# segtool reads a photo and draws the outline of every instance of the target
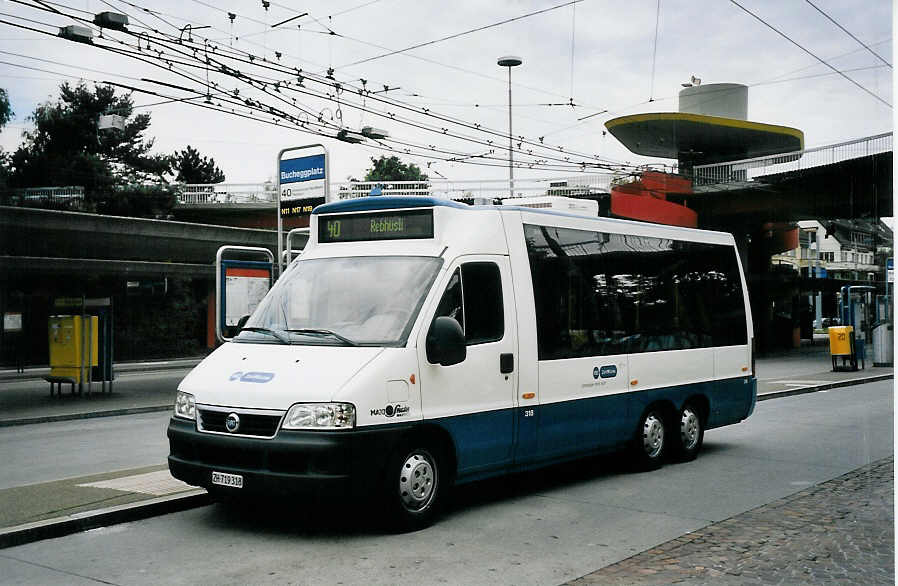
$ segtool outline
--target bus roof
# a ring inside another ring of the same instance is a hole
[[[320,214],[361,211],[431,207],[439,206],[466,209],[471,209],[471,206],[452,200],[419,196],[374,196],[370,197],[363,197],[337,201],[319,205],[311,213],[315,215]]]
[[[317,206],[312,212],[313,215],[354,212],[434,207],[443,207],[467,210],[515,211],[546,216],[599,221],[624,226],[632,226],[642,230],[672,230],[681,234],[724,234],[732,238],[731,234],[708,229],[689,228],[625,219],[577,214],[568,211],[520,206],[471,205],[448,199],[420,196],[369,196],[331,202]]]

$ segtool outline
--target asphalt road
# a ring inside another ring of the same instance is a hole
[[[413,534],[385,535],[370,524],[366,510],[347,514],[341,506],[326,508],[302,502],[243,511],[215,505],[0,551],[0,575],[5,583],[49,584],[270,583],[393,584],[403,582],[424,583],[558,584],[586,574],[681,535],[838,476],[893,453],[893,382],[888,381],[761,402],[752,418],[742,424],[708,432],[704,450],[696,462],[667,466],[653,473],[625,473],[614,458],[586,460],[541,472],[478,484],[462,489],[445,517],[433,527]],[[160,429],[151,419],[143,432],[145,440]]]
[[[13,487],[125,469],[164,464],[168,453],[168,441],[165,434],[170,412],[153,413],[0,428],[0,442],[4,459],[0,467],[0,490]]]

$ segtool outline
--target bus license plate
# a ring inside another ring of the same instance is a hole
[[[212,484],[217,485],[235,488],[243,488],[243,477],[240,475],[217,472],[218,471],[212,471]]]

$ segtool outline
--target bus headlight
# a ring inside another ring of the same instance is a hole
[[[174,415],[177,417],[192,420],[196,420],[196,410],[195,399],[193,395],[178,390],[174,408]]]
[[[341,429],[354,427],[356,419],[355,407],[348,403],[306,403],[293,405],[288,411],[281,427],[289,430],[308,429]]]

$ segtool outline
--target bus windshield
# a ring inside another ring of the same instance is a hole
[[[442,264],[442,259],[430,257],[392,256],[344,257],[301,260],[286,272],[258,307],[235,340],[241,342],[261,342],[317,345],[398,347],[404,345],[425,298]]]

